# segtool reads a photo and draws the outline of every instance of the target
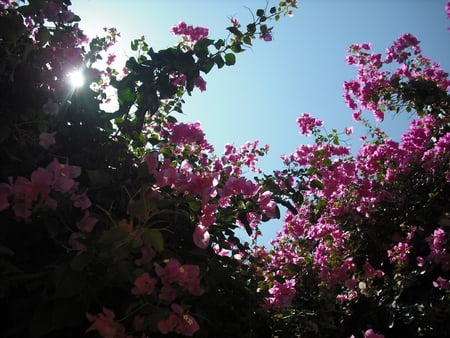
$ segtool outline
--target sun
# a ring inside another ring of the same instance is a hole
[[[82,72],[80,71],[76,71],[72,72],[67,75],[69,82],[73,88],[78,88],[83,86],[85,81],[84,82],[84,77]]]

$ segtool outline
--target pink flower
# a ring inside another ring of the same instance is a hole
[[[320,119],[311,117],[309,113],[304,113],[299,117],[298,117],[296,122],[300,129],[300,134],[307,135],[311,134],[316,128],[317,127],[319,127],[323,125],[323,123]]]
[[[159,264],[155,264],[155,271],[157,275],[161,280],[163,284],[176,282],[179,278],[179,270],[181,266],[180,262],[177,259],[171,258],[163,269]]]
[[[86,333],[92,331],[97,331],[100,336],[104,338],[125,338],[126,334],[125,329],[122,324],[118,323],[114,320],[115,316],[114,312],[104,306],[101,312],[97,316],[87,313],[86,316],[89,321],[94,323],[86,330]]]
[[[51,1],[49,2],[48,2],[47,6],[44,10],[44,14],[49,21],[57,21],[60,8],[55,2]]]
[[[173,287],[170,285],[164,284],[166,285],[163,285],[159,293],[159,299],[163,301],[169,302],[169,303],[175,300],[176,298],[177,289],[174,287]]]
[[[76,182],[75,184],[74,178],[78,177],[81,173],[81,168],[74,166],[67,165],[59,163],[56,159],[48,165],[46,169],[53,174],[53,178],[52,187],[55,191],[66,193],[76,187]]]
[[[210,242],[210,235],[208,231],[208,228],[204,226],[199,224],[195,228],[193,235],[193,240],[196,246],[202,249],[206,249],[208,246]]]
[[[389,63],[395,60],[399,63],[406,62],[407,58],[411,56],[411,50],[414,55],[420,54],[421,50],[419,46],[419,41],[416,37],[411,34],[407,33],[400,36],[386,52],[386,58],[385,62]]]
[[[190,293],[194,295],[199,296],[203,294],[204,292],[200,285],[200,270],[199,266],[195,265],[185,264],[180,267],[179,271],[179,275],[178,284],[184,289]]]
[[[272,34],[273,27],[266,27],[264,30],[263,28],[260,34],[260,39],[264,41],[269,42],[273,40],[273,32]]]
[[[29,187],[28,194],[25,198],[31,200],[36,201],[40,198],[46,199],[50,192],[53,179],[51,172],[43,168],[37,168],[31,175],[30,180],[31,178],[31,183]]]
[[[193,143],[198,144],[202,144],[205,140],[205,133],[201,130],[200,123],[196,122],[197,123],[180,123],[174,124],[171,128],[171,135],[169,141],[171,143],[182,146]]]
[[[141,248],[141,252],[142,256],[134,261],[136,265],[140,266],[148,263],[156,256],[156,252],[151,248],[150,249],[144,246]]]
[[[159,156],[157,152],[152,152],[145,155],[144,160],[146,161],[149,172],[152,173],[156,171],[158,167],[159,162],[158,160],[158,156]]]
[[[194,44],[198,41],[203,39],[207,37],[209,32],[207,28],[201,27],[195,27],[191,25],[187,25],[183,20],[176,25],[171,28],[171,32],[175,35],[180,35],[184,37],[187,41],[193,44]]]
[[[39,145],[45,149],[49,149],[50,146],[56,143],[55,139],[54,137],[56,133],[55,132],[51,133],[43,132],[39,135]]]
[[[354,127],[352,126],[347,127],[345,129],[345,133],[346,135],[350,135],[353,134],[354,130]]]
[[[199,295],[203,294],[204,290],[200,286],[200,270],[198,266],[189,264],[181,265],[178,260],[173,258],[169,260],[164,269],[159,264],[155,264],[155,271],[157,275],[165,286],[169,284],[176,283],[182,288],[187,291],[194,295]],[[167,289],[164,291],[171,293],[171,289]]]
[[[270,191],[266,191],[260,195],[258,199],[258,203],[262,211],[267,217],[271,218],[275,218],[276,217],[275,210],[276,212],[277,203],[272,199],[272,195]]]
[[[8,199],[11,194],[11,186],[5,183],[1,183],[0,186],[0,212],[9,208],[10,204],[8,200]]]
[[[356,121],[360,121],[361,116],[362,114],[361,110],[357,110],[359,111],[355,111],[352,115],[353,119]]]
[[[194,85],[202,92],[204,92],[206,89],[206,81],[200,76],[198,76],[195,80]]]
[[[157,325],[159,331],[163,334],[167,334],[170,332],[175,332],[182,335],[187,336],[193,336],[200,328],[197,322],[194,317],[184,312],[183,308],[177,304],[172,304],[171,308],[173,312],[169,316],[164,319],[160,320]]]
[[[281,283],[276,280],[274,282],[273,287],[268,290],[272,297],[266,298],[266,303],[268,307],[276,309],[282,309],[291,306],[294,297],[296,293],[295,286],[295,279],[291,279]]]
[[[80,232],[74,232],[76,233],[72,233],[69,238],[68,243],[71,247],[74,250],[79,252],[77,253],[81,253],[87,250],[87,248],[83,243],[78,240],[83,239],[85,239],[85,234]]]
[[[153,292],[157,281],[155,278],[151,278],[149,274],[150,273],[143,273],[142,275],[135,279],[134,286],[131,291],[131,293],[135,295],[151,295]]]
[[[172,313],[167,317],[166,318],[161,320],[157,323],[157,327],[159,331],[163,334],[167,334],[170,332],[174,331],[177,326],[178,326],[180,321],[178,316]]]
[[[218,207],[216,204],[206,204],[202,209],[202,214],[199,218],[199,222],[202,226],[207,227],[213,225],[216,221],[215,213]]]
[[[445,231],[441,228],[437,228],[430,236],[426,238],[426,240],[430,248],[430,253],[427,257],[428,260],[437,264],[441,264],[444,271],[450,270],[450,253],[447,252],[447,235]]]
[[[92,204],[85,191],[84,193],[80,194],[73,194],[71,198],[73,203],[73,206],[79,208],[83,210],[88,209]]]
[[[240,27],[240,24],[238,20],[239,19],[233,18],[230,19],[232,25],[235,27]]]
[[[106,64],[108,65],[112,65],[114,62],[116,58],[116,55],[114,54],[110,54],[112,53],[108,54]]]
[[[436,279],[437,280],[432,282],[433,286],[441,290],[450,290],[450,281],[440,276]]]
[[[375,269],[367,260],[363,267],[364,272],[366,273],[367,277],[372,279],[375,278],[380,278],[384,276],[384,272],[381,270]]]
[[[86,210],[84,215],[83,217],[76,225],[79,230],[87,233],[91,232],[98,221],[98,219],[94,217],[90,216],[90,215],[89,211]]]
[[[364,338],[384,338],[384,335],[375,333],[373,330],[374,329],[369,329],[364,332]]]

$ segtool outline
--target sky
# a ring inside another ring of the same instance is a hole
[[[371,42],[374,52],[382,53],[397,38],[404,33],[411,33],[421,41],[422,53],[440,64],[445,70],[450,71],[450,23],[444,11],[445,0],[301,0],[293,17],[285,17],[273,24],[274,39],[270,42],[255,41],[253,48],[237,55],[236,65],[218,70],[214,69],[204,77],[207,82],[207,89],[204,93],[196,90],[186,100],[183,116],[176,116],[181,121],[200,121],[207,138],[219,155],[227,142],[241,147],[246,141],[259,140],[261,145],[270,144],[269,155],[261,160],[260,165],[265,173],[282,167],[280,155],[291,153],[301,144],[312,143],[313,139],[300,135],[295,121],[301,113],[306,112],[323,120],[328,130],[335,129],[342,131],[349,126],[355,126],[355,132],[347,142],[354,152],[359,148],[359,137],[366,132],[352,120],[352,112],[344,105],[342,82],[356,78],[356,68],[345,63],[346,51],[351,43]],[[101,34],[103,27],[116,27],[121,34],[120,41],[116,48],[119,59],[131,56],[130,40],[145,36],[147,42],[155,49],[167,48],[179,40],[170,33],[171,27],[181,21],[196,26],[208,27],[211,39],[226,38],[231,16],[237,18],[243,26],[252,20],[251,12],[266,6],[266,0],[138,0],[130,1],[108,0],[72,0],[72,10],[81,17],[80,27],[90,36]],[[411,117],[406,115],[391,116],[387,115],[381,127],[397,141],[402,133],[407,130]],[[265,245],[281,227],[281,220],[261,225],[263,236],[258,242]],[[268,0],[268,7],[276,5],[278,1]]]

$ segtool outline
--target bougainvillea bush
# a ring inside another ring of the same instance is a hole
[[[258,248],[249,260],[254,262],[254,269],[259,276],[261,289],[268,293],[266,304],[279,328],[280,336],[323,337],[441,337],[448,336],[450,308],[450,173],[450,103],[448,74],[439,65],[422,55],[418,39],[410,34],[403,34],[387,49],[385,55],[373,52],[370,44],[355,44],[350,47],[347,63],[357,67],[357,78],[344,83],[344,98],[356,121],[366,126],[367,132],[357,153],[352,155],[343,140],[352,130],[325,132],[322,121],[304,112],[297,121],[301,134],[315,137],[312,145],[302,145],[283,158],[287,168],[277,173],[280,183],[292,185],[292,177],[304,178],[296,186],[304,191],[304,202],[287,211],[282,229],[272,243],[273,249]],[[397,143],[364,116],[364,112],[373,113],[373,121],[383,121],[385,114],[410,114],[412,118],[409,129]]]
[[[257,160],[269,150],[254,140],[239,147],[226,145],[223,154],[216,154],[198,123],[179,123],[175,116],[182,111],[185,95],[206,90],[205,73],[235,64],[237,54],[252,46],[256,39],[272,41],[272,22],[292,13],[297,1],[282,1],[276,6],[258,9],[248,25],[231,18],[228,39],[210,39],[208,29],[180,22],[170,30],[181,39],[176,46],[156,51],[142,38],[130,42],[134,55],[123,65],[115,65],[112,49],[121,32],[106,28],[104,36],[89,38],[83,34],[79,17],[70,10],[70,0],[36,0],[24,2],[0,1],[0,115],[0,261],[1,337],[243,337],[350,337],[445,336],[449,330],[449,184],[449,75],[421,53],[417,38],[408,34],[401,36],[383,55],[372,52],[370,44],[351,45],[347,62],[357,67],[357,79],[344,83],[344,97],[356,120],[367,126],[368,134],[357,154],[351,155],[338,131],[322,132],[323,122],[306,113],[297,118],[301,133],[315,137],[313,145],[302,145],[284,158],[285,166],[272,173],[260,173]],[[392,113],[410,114],[415,118],[399,143],[364,118],[364,111],[372,112],[377,121]],[[280,216],[280,210],[286,210],[283,229],[268,249],[252,245],[260,223]],[[81,71],[85,82],[74,88],[69,79]],[[251,245],[237,238],[237,228],[248,232]],[[117,102],[117,109],[105,109],[112,92]],[[245,173],[254,172],[255,180]]]
[[[244,227],[251,237],[257,235],[259,221],[278,216],[278,209],[269,192],[242,174],[244,170],[258,171],[256,159],[268,150],[251,142],[240,147],[228,146],[224,154],[216,155],[197,123],[177,123],[176,114],[182,110],[183,95],[207,88],[202,76],[212,69],[234,65],[237,54],[250,46],[256,38],[270,42],[272,27],[268,24],[293,10],[296,1],[285,1],[274,7],[257,10],[252,22],[242,26],[236,18],[231,19],[228,39],[210,40],[207,28],[194,27],[182,22],[172,28],[172,33],[180,37],[180,44],[155,52],[142,38],[132,42],[133,56],[123,65],[115,66],[111,48],[121,34],[114,29],[106,29],[104,36],[88,39],[79,26],[80,18],[70,10],[70,0],[18,2],[0,1],[0,76],[1,80],[0,175],[0,296],[2,307],[0,337],[156,337],[195,336],[199,337],[262,336],[269,334],[268,320],[254,279],[242,258],[250,248],[235,236],[235,228]],[[111,90],[116,93],[119,108],[113,112],[102,109],[110,98]],[[85,83],[74,89],[69,80],[77,71],[83,74]]]

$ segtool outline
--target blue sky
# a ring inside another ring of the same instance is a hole
[[[450,23],[444,11],[446,0],[299,0],[299,7],[292,18],[287,17],[274,24],[274,38],[272,42],[255,41],[254,48],[238,55],[236,66],[211,71],[205,78],[208,84],[205,92],[194,91],[192,97],[186,97],[185,116],[177,118],[186,121],[200,121],[208,139],[220,154],[226,142],[238,146],[257,139],[263,144],[270,144],[270,154],[260,162],[263,170],[269,172],[282,166],[279,156],[291,152],[300,144],[314,141],[299,135],[295,120],[301,113],[306,112],[323,120],[328,130],[335,128],[343,131],[346,126],[356,126],[342,98],[342,82],[355,78],[356,68],[345,64],[346,50],[351,43],[371,42],[375,52],[382,52],[402,33],[412,33],[420,40],[423,54],[440,63],[446,71],[450,70]],[[165,48],[177,42],[177,38],[171,35],[170,27],[182,20],[189,24],[208,27],[211,39],[226,38],[230,17],[235,17],[244,25],[252,19],[248,7],[254,11],[267,5],[265,0],[135,0],[130,2],[105,0],[72,0],[72,10],[82,18],[80,25],[90,36],[101,33],[102,27],[116,27],[122,36],[117,51],[119,56],[131,55],[129,46],[131,40],[144,35],[148,43],[156,49]],[[401,133],[408,128],[409,117],[400,115],[394,118],[387,115],[383,126],[393,138],[398,139]],[[261,244],[266,243],[280,227],[280,222],[272,222],[262,226],[263,235]],[[360,135],[365,134],[363,129],[357,127],[350,141],[353,150],[358,148]],[[277,2],[269,1],[269,6]]]

